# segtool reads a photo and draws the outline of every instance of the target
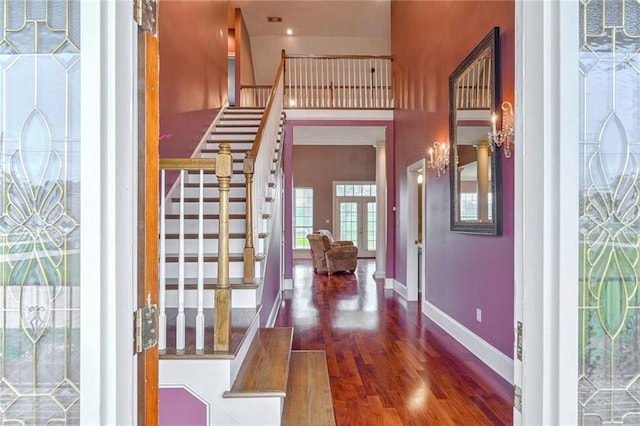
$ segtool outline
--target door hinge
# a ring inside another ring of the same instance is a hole
[[[141,29],[155,35],[156,31],[156,16],[157,4],[156,0],[133,0],[134,14],[134,20]]]
[[[519,386],[515,385],[514,388],[514,401],[513,405],[515,409],[516,409],[520,412],[522,412],[522,390]]]
[[[157,344],[157,306],[151,304],[151,297],[149,293],[147,296],[147,305],[135,311],[134,317],[135,329],[135,348],[137,354],[153,347]]]
[[[517,360],[522,361],[523,344],[522,340],[523,338],[522,333],[523,335],[523,323],[520,321],[517,322],[516,339],[516,354]]]

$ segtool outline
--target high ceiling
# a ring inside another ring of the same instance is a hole
[[[242,9],[245,22],[251,37],[274,35],[285,35],[287,28],[293,29],[293,36],[311,36],[320,37],[324,36],[345,37],[390,37],[390,0],[356,0],[352,1],[344,0],[307,0],[285,1],[261,0],[232,0],[232,6]],[[283,22],[271,23],[266,20],[269,16],[281,17]]]

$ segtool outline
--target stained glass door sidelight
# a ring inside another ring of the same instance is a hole
[[[580,30],[579,63],[580,85],[580,226],[579,373],[579,418],[582,425],[618,424],[640,425],[640,95],[640,2],[625,0],[580,0]]]
[[[80,278],[80,0],[2,0],[0,5],[0,179],[2,188],[0,206],[1,281],[0,286],[0,418],[2,423],[35,424],[80,424],[80,349],[79,322]]]

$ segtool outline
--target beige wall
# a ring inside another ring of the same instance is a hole
[[[370,181],[375,182],[376,158],[376,149],[372,146],[339,146],[293,145],[293,177],[294,187],[312,187],[314,191],[314,229],[326,229],[333,230],[333,181]]]

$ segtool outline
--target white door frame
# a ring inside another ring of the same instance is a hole
[[[514,424],[577,424],[578,320],[578,47],[578,2],[517,0],[515,7],[515,60],[515,164],[514,283],[514,328],[517,321],[523,321],[523,361],[514,360],[514,383],[522,389],[522,413],[514,408]]]
[[[406,295],[404,295],[408,301],[418,301],[418,267],[422,272],[421,292],[424,299],[425,291],[425,246],[426,248],[425,239],[426,235],[425,230],[425,212],[426,164],[424,158],[407,167],[407,207],[405,215],[407,226],[406,251]],[[418,218],[415,213],[418,209],[418,186],[417,179],[419,171],[422,171],[423,178],[422,191],[422,200],[423,206],[422,210],[423,238],[423,251],[420,265],[418,265],[418,246],[414,236],[417,236],[418,226]]]
[[[130,2],[113,2],[89,1],[81,4],[81,228],[81,358],[80,384],[81,396],[81,424],[136,424],[135,358],[132,347],[133,334],[132,313],[134,309],[136,254],[135,240],[136,230],[136,187],[135,183],[137,158],[135,120],[137,116],[134,96],[136,71],[135,56],[137,40]]]

